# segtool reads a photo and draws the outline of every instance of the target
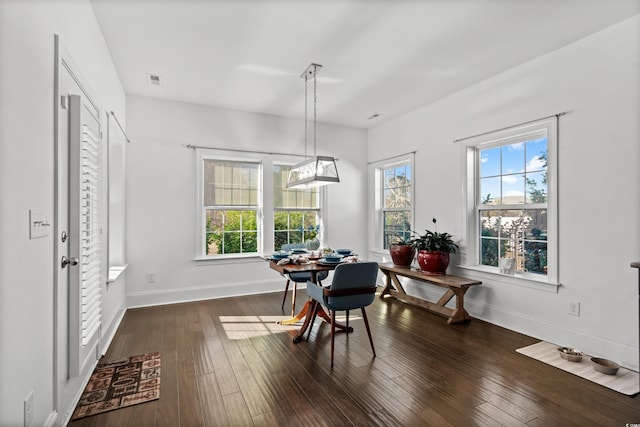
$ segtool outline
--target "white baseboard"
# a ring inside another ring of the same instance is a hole
[[[602,357],[615,361],[622,366],[630,370],[639,371],[639,355],[638,348],[628,344],[612,341],[605,337],[595,336],[580,330],[570,328],[565,325],[552,322],[543,319],[527,316],[504,308],[465,298],[465,309],[474,317],[519,333],[562,346],[578,348],[585,353],[593,356]]]
[[[125,301],[122,301],[123,305],[119,308],[107,326],[103,329],[103,333],[101,339],[100,347],[101,351],[101,355],[105,355],[109,347],[126,312]]]
[[[638,348],[626,343],[618,342],[580,330],[571,328],[564,324],[554,322],[543,318],[528,316],[505,307],[491,304],[465,296],[464,302],[465,308],[471,316],[501,327],[544,341],[573,348],[578,348],[586,354],[613,360],[625,368],[635,371],[639,371],[639,355]],[[432,289],[407,282],[404,286],[408,293],[432,301],[437,301],[442,295],[441,289]],[[455,309],[455,298],[447,305]]]
[[[43,426],[46,427],[54,427],[55,425],[55,423],[58,417],[58,415],[57,411],[53,410],[49,415]]]
[[[92,364],[88,366],[82,374],[83,379],[78,390],[76,395],[73,400],[64,417],[61,421],[61,426],[66,426],[70,421],[74,411],[89,381],[94,370],[98,363],[97,358]]]
[[[282,292],[284,289],[284,279],[279,279],[231,283],[213,284],[204,286],[177,288],[164,290],[133,293],[126,296],[126,302],[127,308],[131,308],[187,302],[210,299],[231,297],[276,292]]]

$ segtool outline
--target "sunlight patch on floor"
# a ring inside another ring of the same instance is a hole
[[[266,335],[298,330],[301,324],[284,325],[280,325],[275,322],[287,319],[289,316],[218,316],[221,322],[224,330],[228,338],[232,340],[242,340]]]

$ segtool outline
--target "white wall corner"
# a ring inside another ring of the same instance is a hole
[[[101,339],[100,347],[102,355],[106,354],[109,347],[126,312],[125,301],[123,300],[121,305],[115,313],[111,320],[109,322],[105,322]]]
[[[179,287],[172,289],[132,293],[127,295],[127,307],[131,308],[170,304],[197,301],[211,299],[233,297],[275,292],[283,292],[285,283],[283,278],[276,279],[253,281],[207,285],[194,287]]]

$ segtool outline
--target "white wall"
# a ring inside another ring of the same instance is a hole
[[[185,145],[230,147],[234,149],[299,153],[304,153],[304,125],[303,121],[135,96],[127,96],[128,134],[132,141],[127,152],[127,252],[130,266],[127,271],[128,307],[283,290],[285,281],[261,259],[195,262],[195,153]],[[362,253],[367,247],[367,236],[363,210],[366,205],[366,131],[318,124],[318,154],[339,157],[338,167],[341,183],[328,186],[327,227],[326,243],[335,247],[351,247]],[[155,272],[155,283],[146,283],[146,272]],[[264,162],[272,161],[270,156],[264,156]]]
[[[50,422],[53,409],[53,236],[29,241],[28,209],[43,209],[53,215],[53,104],[54,33],[58,34],[107,110],[114,110],[123,124],[129,118],[128,177],[127,250],[131,267],[126,273],[129,303],[141,305],[234,294],[259,290],[282,290],[283,281],[259,260],[242,265],[242,276],[237,276],[238,265],[224,261],[195,266],[194,257],[194,154],[183,145],[232,145],[236,148],[301,152],[303,122],[281,118],[136,97],[125,97],[88,0],[50,2],[0,0],[0,273],[0,425],[22,425],[23,399],[34,390],[35,426]],[[452,140],[568,110],[560,125],[560,290],[555,294],[514,286],[482,277],[484,285],[468,293],[468,308],[473,315],[540,338],[580,348],[638,369],[637,271],[629,268],[629,261],[640,260],[640,202],[638,94],[640,18],[634,18],[369,131],[370,161],[418,149],[415,177],[420,186],[416,193],[417,229],[427,228],[430,217],[438,217],[441,227],[455,234],[461,229],[460,152]],[[328,187],[328,245],[351,246],[362,254],[369,247],[364,216],[369,209],[366,194],[367,133],[363,131],[334,126],[319,125],[320,153],[338,156],[342,183]],[[115,318],[121,305],[124,279],[111,285],[105,308],[106,318]],[[566,314],[569,298],[582,301],[582,316],[572,317]],[[147,271],[156,271],[156,283],[145,284],[144,276]]]
[[[431,217],[438,217],[439,230],[459,236],[463,225],[461,149],[453,140],[568,111],[560,120],[559,156],[560,288],[556,294],[500,282],[490,275],[478,276],[484,284],[470,291],[465,301],[472,315],[523,333],[559,344],[580,348],[587,353],[615,360],[638,370],[638,271],[629,267],[630,262],[640,260],[640,135],[639,130],[640,16],[626,21],[384,124],[369,131],[369,159],[373,160],[416,150],[416,230],[430,228]],[[567,315],[569,299],[581,301],[581,316],[577,317]],[[454,270],[456,274],[473,275]]]
[[[124,119],[125,115],[124,94],[89,2],[82,0],[58,2],[1,0],[0,5],[0,177],[0,319],[0,426],[23,426],[23,402],[30,390],[34,392],[34,426],[43,425],[54,418],[53,376],[54,236],[29,241],[28,209],[44,209],[53,221],[54,133],[53,121],[54,65],[54,33],[60,34],[68,50],[106,108],[111,109]]]

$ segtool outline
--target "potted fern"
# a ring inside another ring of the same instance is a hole
[[[436,227],[436,231],[425,230],[425,233],[416,237],[411,241],[413,246],[418,252],[417,257],[419,266],[423,273],[430,274],[445,274],[450,261],[450,254],[455,252],[459,247],[453,240],[451,234],[445,232],[441,233],[437,231],[437,219],[433,217],[432,221]]]

